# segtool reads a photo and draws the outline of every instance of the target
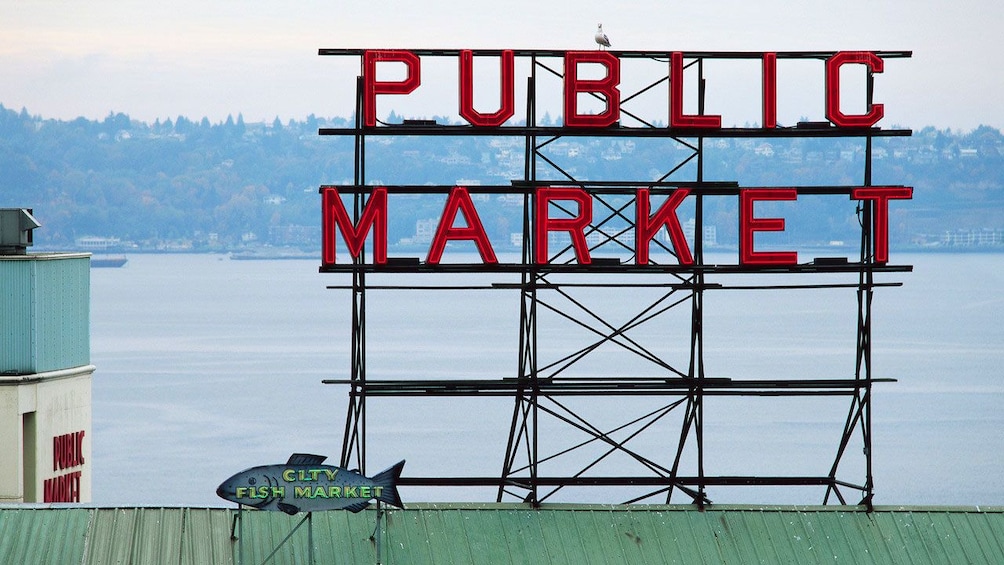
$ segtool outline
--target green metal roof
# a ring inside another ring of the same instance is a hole
[[[878,507],[871,514],[858,507],[790,507],[714,506],[701,511],[689,506],[610,506],[548,505],[538,510],[516,504],[424,504],[387,512],[380,540],[382,564],[483,564],[744,563],[862,563],[891,564],[1004,563],[1004,508]],[[291,516],[275,512],[244,511],[241,523],[233,521],[238,512],[228,509],[182,508],[41,508],[0,507],[0,562],[23,564],[220,564],[262,564],[278,546],[268,564],[308,564],[309,540],[313,541],[315,563],[377,563],[374,509],[355,514],[338,511],[318,513],[304,523],[305,515]],[[231,540],[234,525],[244,542]]]

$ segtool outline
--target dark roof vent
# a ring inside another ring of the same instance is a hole
[[[0,255],[24,255],[28,246],[33,245],[32,236],[32,230],[41,226],[32,214],[32,210],[25,208],[0,208]]]

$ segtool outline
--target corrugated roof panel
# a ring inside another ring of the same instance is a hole
[[[389,512],[386,528],[382,535],[383,542],[382,550],[386,551],[387,557],[407,555],[410,562],[418,564],[434,564],[438,562],[446,563],[455,562],[452,553],[454,545],[459,545],[457,539],[452,539],[452,533],[445,530],[440,514],[451,510],[439,510],[417,509],[401,513],[397,512]]]
[[[0,512],[0,554],[4,563],[41,565],[45,564],[60,565],[80,563],[84,552],[88,529],[89,511],[82,509],[66,509],[55,513],[26,509],[6,509]]]
[[[485,528],[495,527],[503,534],[500,541],[504,543],[504,547],[499,547],[489,543],[489,548],[485,553],[486,557],[496,557],[499,563],[517,563],[520,558],[541,553],[546,550],[542,548],[543,533],[540,525],[530,511],[525,510],[518,512],[493,513],[492,522]],[[487,541],[491,539],[486,536]]]
[[[850,537],[845,539],[854,539],[859,538],[865,541],[861,550],[861,557],[876,565],[891,565],[895,563],[886,547],[886,538],[881,527],[882,519],[869,519],[867,520],[844,520],[849,523],[845,530]],[[873,513],[872,518],[876,517]]]
[[[971,537],[976,540],[979,551],[978,557],[974,558],[972,562],[990,562],[994,559],[1004,564],[1004,532],[999,521],[993,522],[987,514],[979,514],[966,519],[961,516],[952,518],[958,522],[963,522],[971,532]]]
[[[194,508],[187,510],[184,526],[180,565],[199,565],[217,563],[230,563],[232,558],[232,543],[230,539],[231,523],[229,514],[215,510]]]
[[[928,511],[908,511],[897,514],[897,522],[903,530],[907,550],[913,563],[920,563],[931,564],[938,563],[937,556],[943,552],[941,541],[933,531],[933,524],[930,519]],[[949,557],[945,553],[944,558]],[[947,563],[952,561],[940,561]]]
[[[491,543],[485,533],[492,530],[495,522],[490,515],[481,512],[473,513],[464,513],[457,511],[439,512],[439,520],[442,530],[450,533],[458,540],[463,540],[464,543],[448,543],[452,563],[468,563],[472,565],[486,565],[494,562],[501,556],[496,554],[496,550],[502,548]]]
[[[176,508],[132,508],[128,509],[95,509],[90,526],[90,541],[84,563],[93,564],[113,563],[124,564],[153,564],[164,563],[177,564],[232,563],[229,535],[229,515],[223,510]]]
[[[135,538],[133,517],[137,509],[102,509],[94,512],[89,533],[88,553],[84,563],[132,563],[132,551]]]
[[[930,540],[932,560],[936,554],[939,560],[946,555],[951,563],[967,563],[974,562],[967,558],[967,546],[961,541],[959,533],[954,526],[951,513],[931,512],[924,512],[920,526],[928,525],[928,535],[925,539]],[[963,533],[964,539],[971,535],[971,530]]]
[[[703,511],[679,506],[548,506],[538,511],[524,505],[411,505],[408,510],[389,510],[382,530],[381,561],[387,564],[525,564],[800,563],[994,563],[1004,563],[1004,509],[878,508],[872,513],[849,507],[709,507]],[[336,511],[319,513],[294,532],[305,515],[290,516],[275,512],[244,511],[237,531],[242,540],[230,540],[234,511],[225,509],[153,508],[111,509],[48,509],[0,508],[0,561],[13,563],[158,564],[232,565],[243,550],[244,563],[262,563],[277,548],[269,563],[277,565],[307,563],[312,537],[316,563],[375,563],[377,547],[372,537],[377,515],[373,508],[357,514]]]
[[[656,564],[661,563],[682,563],[673,548],[677,545],[676,541],[680,528],[671,522],[667,512],[661,511],[656,511],[646,520],[639,519],[639,516],[632,513],[614,513],[610,516],[614,525],[615,535],[620,539],[626,555],[639,559],[639,562]]]

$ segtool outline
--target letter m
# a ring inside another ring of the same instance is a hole
[[[372,228],[373,234],[373,264],[385,264],[387,260],[387,192],[385,187],[375,187],[366,202],[357,224],[352,224],[337,188],[328,186],[322,188],[322,267],[334,266],[336,258],[336,233],[340,232],[353,259],[359,259],[363,251],[363,246],[367,235]]]

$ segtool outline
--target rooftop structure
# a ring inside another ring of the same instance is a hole
[[[1004,508],[875,507],[872,513],[861,507],[832,506],[820,507],[712,506],[700,512],[692,506],[655,506],[545,505],[536,511],[527,504],[430,504],[385,511],[378,536],[374,536],[378,516],[373,508],[360,513],[322,512],[313,515],[310,525],[293,530],[305,518],[276,512],[245,511],[239,524],[234,510],[218,508],[0,508],[0,552],[12,563],[225,564],[266,562],[280,564],[308,562],[308,540],[312,541],[315,563],[505,564],[672,563],[856,563],[1004,563]],[[231,538],[240,531],[244,540]]]
[[[0,209],[0,454],[0,502],[90,502],[91,376],[95,368],[90,362],[89,316],[90,298],[89,253],[26,253],[26,247],[32,244],[31,231],[40,226],[29,209]]]

